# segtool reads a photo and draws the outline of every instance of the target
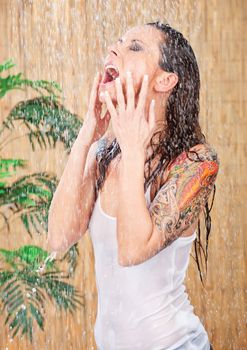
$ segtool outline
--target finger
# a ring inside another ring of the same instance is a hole
[[[108,91],[105,91],[105,101],[109,112],[111,116],[112,126],[114,134],[117,135],[117,131],[119,126],[119,121],[117,117],[117,112],[109,94]]]
[[[130,110],[134,110],[135,106],[134,95],[135,97],[134,91],[132,75],[130,71],[128,71],[127,74],[127,109]]]
[[[145,107],[146,98],[147,94],[148,84],[148,75],[145,74],[142,83],[141,90],[139,96],[138,102],[137,104],[137,108],[140,112],[141,109],[143,111]]]
[[[94,108],[97,96],[97,88],[100,78],[100,74],[98,71],[94,79],[92,88],[89,101],[89,109],[93,110]]]
[[[109,111],[107,110],[104,114],[101,119],[105,121],[106,119],[106,121],[110,120],[111,117]]]
[[[149,111],[149,117],[148,121],[150,128],[150,130],[153,130],[155,126],[155,101],[153,98],[150,104]]]
[[[104,93],[106,105],[107,105],[107,108],[111,116],[114,120],[117,118],[117,112],[112,101],[108,91],[105,91]]]
[[[123,92],[121,81],[119,77],[117,77],[115,81],[115,84],[117,93],[117,97],[118,105],[120,110],[123,111],[125,110],[125,101],[124,97]]]

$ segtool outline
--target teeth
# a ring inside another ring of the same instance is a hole
[[[119,72],[117,67],[114,66],[110,64],[105,67],[107,69],[111,68],[117,71],[118,72]]]
[[[118,71],[117,67],[114,66],[109,64],[109,65],[106,66],[105,69],[113,78],[114,79],[119,75],[119,71]]]

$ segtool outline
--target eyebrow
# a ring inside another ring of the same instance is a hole
[[[135,42],[138,41],[144,44],[145,46],[145,44],[142,40],[136,39],[132,39],[131,42]],[[119,38],[118,41],[123,42],[123,39],[121,38]]]

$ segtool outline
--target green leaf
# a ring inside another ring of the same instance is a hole
[[[8,92],[15,89],[18,90],[24,90],[23,88],[29,87],[37,92],[42,95],[46,95],[47,93],[55,99],[59,98],[58,92],[62,92],[60,85],[56,82],[52,81],[40,80],[35,80],[35,81],[22,77],[22,73],[17,73],[19,74],[9,75],[5,78],[0,76],[0,99]],[[0,73],[11,68],[16,65],[10,60],[6,60],[3,64],[0,65]]]
[[[10,297],[10,295],[6,298],[2,299],[3,305],[4,305],[3,310],[4,310],[7,306],[9,310],[17,301],[19,301],[22,295],[22,294],[21,290],[17,288],[14,294],[13,292]],[[21,303],[22,301],[24,299],[21,299]]]
[[[29,305],[31,314],[33,315],[36,321],[41,329],[44,330],[44,318],[39,310],[31,303]]]
[[[0,73],[5,70],[7,70],[15,66],[15,65],[12,61],[12,59],[8,59],[10,60],[7,60],[1,64],[0,65]]]
[[[78,134],[82,124],[78,116],[68,111],[63,105],[56,101],[51,97],[43,96],[18,103],[11,111],[8,116],[3,122],[2,127],[0,130],[0,135],[5,129],[12,130],[15,128],[15,123],[21,121],[28,129],[26,134],[33,150],[35,150],[35,141],[38,143],[41,149],[46,149],[49,143],[50,146],[53,140],[53,147],[55,147],[57,141],[61,141],[67,150],[70,150]]]
[[[31,237],[32,235],[31,229],[40,234],[48,231],[48,214],[51,201],[57,185],[58,181],[55,176],[45,173],[35,173],[18,179],[9,186],[5,187],[1,196],[0,197],[0,205],[12,204],[10,209],[12,215],[18,214],[23,223],[24,226]]]

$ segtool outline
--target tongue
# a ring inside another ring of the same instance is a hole
[[[103,83],[107,83],[113,81],[113,77],[107,72],[106,72],[103,82]]]
[[[108,70],[110,74],[110,76],[111,74],[114,80],[118,75],[117,71],[113,68],[109,68]]]

